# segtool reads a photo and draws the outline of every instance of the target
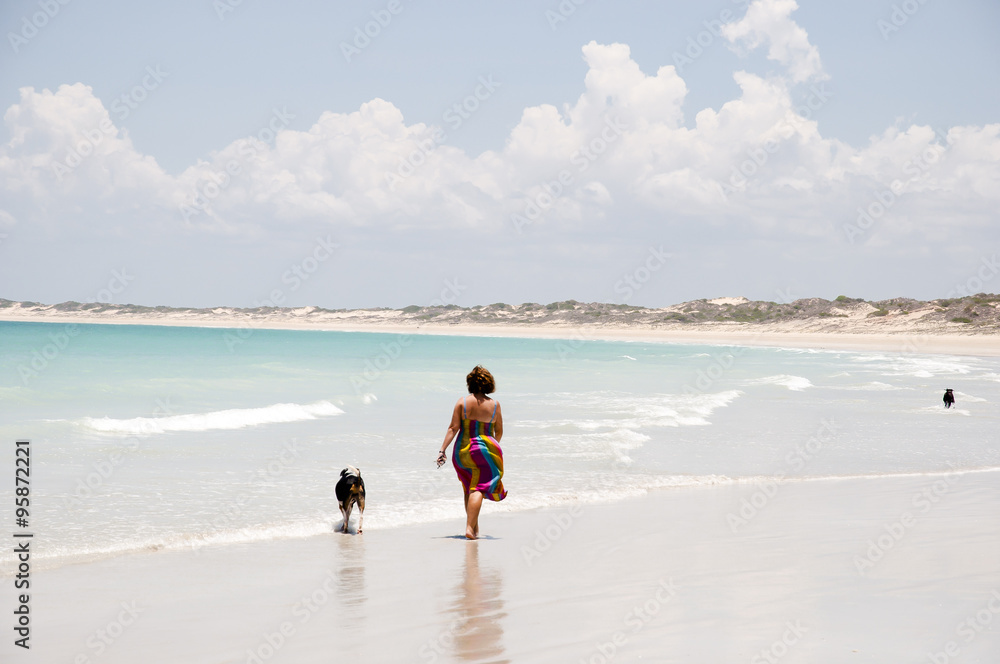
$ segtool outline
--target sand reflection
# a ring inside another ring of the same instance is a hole
[[[510,662],[504,656],[502,621],[505,617],[502,589],[503,584],[500,570],[496,568],[481,569],[479,562],[479,542],[469,542],[464,545],[466,549],[462,578],[456,589],[452,612],[456,614],[454,641],[455,654],[460,661],[502,664]]]
[[[352,609],[344,613],[349,621],[360,622],[363,618],[365,612],[359,610],[367,599],[365,571],[364,537],[356,537],[344,536],[337,537],[340,556],[336,572],[337,583],[336,587],[340,605]]]

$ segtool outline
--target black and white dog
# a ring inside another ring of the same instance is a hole
[[[341,471],[341,479],[337,482],[335,491],[340,510],[344,518],[342,531],[346,533],[353,506],[357,504],[359,511],[359,521],[357,534],[361,534],[363,525],[363,514],[365,507],[365,486],[359,470],[351,465]]]

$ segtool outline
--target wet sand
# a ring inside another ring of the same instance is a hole
[[[153,551],[42,571],[32,575],[33,630],[30,653],[4,643],[4,662],[156,663],[317,662],[764,662],[768,656],[783,662],[927,662],[929,653],[960,652],[962,662],[991,661],[1000,646],[1000,471],[795,481],[771,485],[737,484],[663,490],[609,504],[580,504],[512,514],[493,513],[486,505],[481,522],[485,539],[465,542],[459,521],[346,534],[332,532],[316,537],[178,551]],[[5,580],[0,607],[9,617],[13,604],[12,585]],[[44,547],[44,527],[40,525],[38,545]]]

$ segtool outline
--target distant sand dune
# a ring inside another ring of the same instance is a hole
[[[903,298],[874,302],[842,297],[832,301],[813,297],[786,303],[751,301],[741,296],[692,301],[657,309],[618,304],[565,301],[545,305],[533,303],[461,307],[454,305],[425,307],[414,305],[399,309],[330,310],[314,306],[294,308],[181,308],[69,302],[54,305],[0,300],[0,320],[63,323],[105,323],[257,329],[307,329],[486,336],[637,340],[662,342],[774,346],[893,351],[903,353],[939,353],[1000,356],[1000,295],[982,294],[967,297],[926,302]]]

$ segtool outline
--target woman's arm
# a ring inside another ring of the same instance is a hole
[[[451,422],[445,434],[444,440],[439,452],[437,462],[438,468],[446,462],[446,451],[455,438],[461,430],[461,420],[462,400],[459,400],[454,407]]]
[[[498,443],[501,439],[503,434],[503,425],[502,414],[501,409],[498,402],[497,407],[497,411],[494,430],[494,436]]]

